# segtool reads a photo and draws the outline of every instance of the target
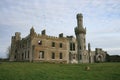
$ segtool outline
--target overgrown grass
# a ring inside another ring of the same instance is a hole
[[[20,62],[4,62],[0,64],[0,80],[120,80],[120,63],[104,63],[88,64],[57,64],[41,63],[36,63]],[[88,71],[85,70],[85,67],[88,66],[90,67],[90,70]]]

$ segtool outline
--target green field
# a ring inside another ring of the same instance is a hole
[[[120,63],[104,63],[88,64],[57,64],[41,63],[36,63],[20,62],[2,62],[0,65],[0,80],[120,80]],[[88,71],[85,70],[85,67],[88,66],[90,67],[90,70]]]

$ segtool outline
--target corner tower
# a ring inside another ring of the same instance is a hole
[[[80,12],[80,14],[77,14],[76,19],[77,17],[77,27],[75,29],[75,33],[77,41],[77,46],[78,50],[77,48],[78,52],[77,50],[78,56],[78,62],[80,63],[84,63],[84,57],[82,56],[86,55],[86,51],[85,53],[86,49],[86,36],[85,38],[86,34],[86,28],[83,27],[83,16]]]

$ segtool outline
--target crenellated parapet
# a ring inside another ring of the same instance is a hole
[[[51,39],[49,38],[54,39],[61,39],[59,38],[63,39],[67,37],[63,37],[59,36],[60,37],[46,35],[39,34],[38,33],[36,37],[38,38],[42,38],[40,37],[45,38]]]
[[[41,31],[41,34],[37,33],[39,34],[36,33],[33,27],[30,29],[30,34],[24,38],[21,39],[20,37],[20,40],[28,40],[36,38],[40,38],[53,39],[66,39],[68,38],[64,37],[63,33],[61,33],[57,36],[59,37],[54,36],[50,36],[46,34],[46,30],[45,29]],[[15,36],[12,36],[12,39],[15,39]],[[17,33],[16,35],[18,35]]]
[[[54,36],[50,36],[46,34],[46,30],[42,30],[40,35],[38,32],[38,35],[37,33],[35,37],[37,38],[41,38],[42,36],[42,38],[53,39],[63,39],[67,38],[63,36],[63,33],[61,33],[57,36],[59,37]]]

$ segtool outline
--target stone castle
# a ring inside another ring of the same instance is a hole
[[[102,62],[106,61],[106,56],[107,52],[104,51],[100,48],[96,48],[95,51],[91,51],[91,47],[89,42],[88,45],[88,50],[86,50],[86,28],[84,28],[83,23],[83,16],[80,12],[80,14],[77,14],[76,19],[77,17],[77,27],[75,27],[75,32],[76,38],[72,36],[63,37],[63,33],[59,34],[59,37],[48,36],[45,30],[41,31],[41,34],[37,34],[34,29],[33,26],[30,30],[30,34],[24,38],[21,38],[21,33],[16,31],[15,36],[12,36],[11,43],[10,61],[23,61],[38,62],[42,62],[59,63],[89,63]]]

